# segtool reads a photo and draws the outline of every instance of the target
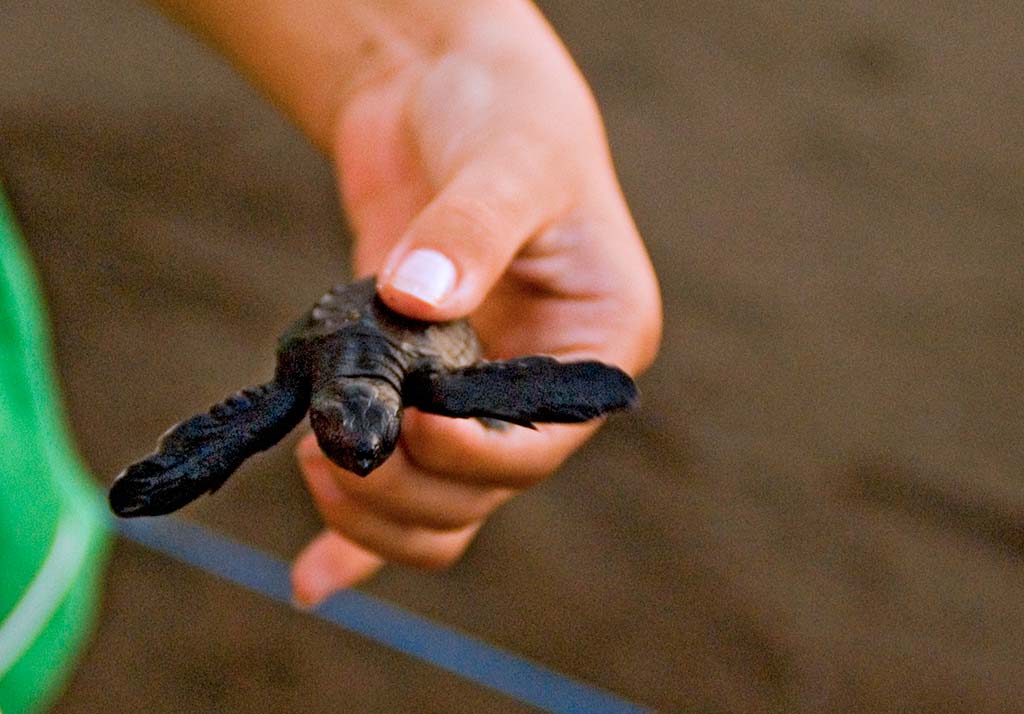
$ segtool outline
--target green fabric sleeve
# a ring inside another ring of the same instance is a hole
[[[5,714],[42,711],[60,689],[91,627],[96,606],[99,579],[108,540],[108,530],[103,501],[74,451],[64,421],[53,376],[41,300],[30,264],[17,234],[9,207],[0,193],[0,479],[0,555],[0,710]]]

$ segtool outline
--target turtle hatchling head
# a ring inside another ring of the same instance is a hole
[[[394,450],[398,440],[400,420],[398,393],[388,383],[374,379],[348,379],[340,381],[337,387],[315,397],[310,406],[310,421],[321,449],[334,462],[346,470],[365,476],[382,464]]]

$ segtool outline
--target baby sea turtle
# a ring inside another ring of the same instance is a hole
[[[466,320],[432,323],[410,320],[387,308],[377,297],[374,277],[335,287],[280,337],[274,379],[269,383],[245,389],[170,429],[160,440],[157,451],[125,469],[114,482],[108,495],[113,512],[122,517],[158,515],[175,511],[207,492],[215,492],[246,458],[277,443],[302,420],[307,411],[320,446],[332,462],[363,477],[379,466],[396,448],[403,406],[452,417],[475,417],[494,427],[494,420],[530,427],[535,422],[581,422],[634,405],[638,395],[633,381],[622,370],[594,361],[562,363],[548,356],[530,356],[495,362],[484,361],[476,334]]]

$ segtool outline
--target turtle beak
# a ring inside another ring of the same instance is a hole
[[[357,458],[352,461],[350,470],[357,474],[359,477],[364,477],[376,468],[377,464],[373,458]]]
[[[340,432],[340,430],[324,424],[325,419],[330,422],[330,415],[322,412],[318,414],[311,411],[311,422],[320,447],[330,460],[342,468],[359,476],[364,477],[381,465],[390,455],[395,447],[393,443],[386,447],[379,438],[366,438],[365,432],[354,438],[351,432]]]

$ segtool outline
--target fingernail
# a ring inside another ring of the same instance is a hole
[[[446,256],[432,249],[417,249],[406,255],[392,275],[388,282],[393,289],[407,294],[423,302],[435,306],[455,288],[456,270],[454,265]]]

